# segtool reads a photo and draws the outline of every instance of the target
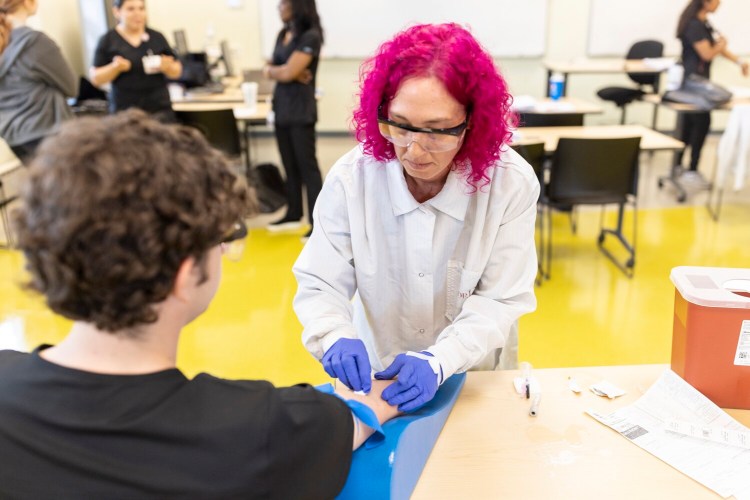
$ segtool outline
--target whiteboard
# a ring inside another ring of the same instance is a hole
[[[336,0],[316,0],[318,10],[324,30],[325,40],[321,56],[331,58],[362,58],[373,55],[378,46],[399,31],[414,24],[424,23],[455,22],[469,28],[472,33],[492,55],[506,57],[538,57],[544,55],[546,42],[548,0]],[[278,0],[258,0],[262,56],[270,59],[278,32],[282,26],[278,12]]]
[[[591,5],[589,21],[588,56],[612,56],[623,57],[633,43],[639,40],[654,39],[665,43],[665,55],[674,56],[681,54],[681,44],[676,37],[676,30],[679,17],[689,0],[628,0],[624,2],[613,0],[591,0]],[[750,54],[750,37],[748,33],[750,22],[750,0],[722,0],[718,10],[708,18],[712,24],[728,41],[729,50],[737,54]]]

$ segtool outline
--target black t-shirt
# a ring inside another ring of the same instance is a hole
[[[133,498],[266,498],[293,499],[332,498],[343,488],[350,467],[353,426],[351,412],[340,399],[319,392],[307,385],[279,389],[264,381],[232,381],[201,374],[190,381],[177,369],[136,376],[103,375],[66,368],[44,360],[37,354],[0,351],[0,498],[110,499]]]
[[[143,67],[142,58],[147,55],[166,55],[177,57],[162,34],[147,27],[143,42],[138,47],[134,47],[119,34],[116,29],[112,29],[101,37],[96,48],[93,63],[94,67],[101,67],[111,63],[114,57],[118,55],[130,61],[132,66],[130,71],[121,73],[112,83],[112,88],[110,98],[110,112],[120,111],[133,107],[139,108],[151,113],[171,110],[171,104],[165,75],[161,73],[151,74],[146,74]]]
[[[275,122],[279,125],[306,125],[315,123],[317,119],[317,107],[315,97],[316,75],[321,47],[321,33],[316,29],[311,29],[302,33],[285,46],[283,42],[287,29],[282,29],[278,36],[272,58],[273,65],[283,65],[288,61],[294,51],[299,51],[311,55],[312,60],[308,68],[314,78],[307,85],[296,81],[284,83],[279,81],[274,89],[273,108],[275,115]]]
[[[680,38],[683,47],[682,54],[682,60],[685,78],[692,74],[696,74],[708,78],[710,77],[710,69],[711,61],[704,61],[697,52],[694,47],[694,43],[704,40],[708,40],[712,46],[715,42],[713,34],[713,29],[708,21],[702,21],[696,18],[689,20],[685,29]]]

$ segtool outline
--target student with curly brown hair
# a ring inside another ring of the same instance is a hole
[[[371,427],[398,413],[379,398],[359,396],[342,389],[342,400],[304,385],[277,389],[266,381],[224,380],[203,373],[190,380],[174,366],[181,329],[207,309],[219,285],[222,252],[228,243],[247,234],[242,218],[252,212],[254,202],[222,156],[194,129],[160,124],[139,111],[130,111],[100,120],[85,118],[65,125],[57,135],[41,144],[22,197],[24,205],[15,216],[20,248],[25,254],[31,287],[44,295],[50,309],[75,321],[69,335],[57,346],[43,346],[31,353],[0,350],[0,498],[333,498],[345,483],[353,450],[374,432]],[[344,399],[357,399],[366,406],[364,412],[353,414]]]

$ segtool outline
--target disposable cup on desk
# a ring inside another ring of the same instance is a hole
[[[175,83],[170,83],[168,86],[168,91],[170,96],[170,100],[173,102],[182,101],[184,98],[184,92],[185,94],[184,88],[182,85]]]
[[[257,109],[258,86],[258,82],[244,82],[241,86],[241,90],[244,100],[246,106],[253,112]]]

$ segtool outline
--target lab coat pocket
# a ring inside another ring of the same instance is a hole
[[[472,295],[481,277],[481,272],[467,270],[463,268],[463,263],[456,261],[449,261],[447,273],[446,302],[446,311],[445,315],[451,322],[458,315],[466,299]]]

